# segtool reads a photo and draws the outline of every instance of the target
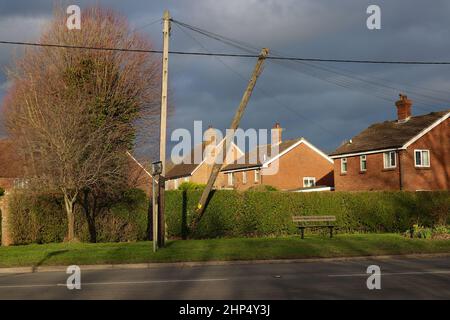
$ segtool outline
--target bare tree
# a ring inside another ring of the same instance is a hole
[[[68,221],[68,241],[74,240],[74,205],[78,200],[86,204],[90,197],[122,187],[126,178],[126,150],[132,149],[138,132],[137,124],[152,126],[158,112],[157,106],[159,90],[159,63],[150,53],[40,47],[26,50],[22,58],[18,59],[8,74],[13,83],[6,101],[6,123],[10,134],[15,140],[25,159],[28,176],[41,186],[62,192]],[[47,43],[106,48],[151,49],[151,44],[141,35],[131,31],[125,18],[112,11],[98,7],[93,7],[82,11],[82,29],[69,31],[66,27],[66,14],[61,8],[56,8],[54,17],[41,37],[41,43]],[[95,211],[91,206],[84,206],[88,222],[95,224]]]

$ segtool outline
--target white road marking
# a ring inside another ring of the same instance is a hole
[[[437,274],[450,274],[450,270],[435,270],[431,271],[415,271],[409,272],[385,273],[381,272],[381,275],[384,276],[406,275],[416,275]],[[327,275],[330,277],[366,277],[369,275],[366,273],[362,273],[360,274],[343,274]]]
[[[229,279],[188,279],[184,280],[162,280],[140,281],[134,281],[112,282],[99,282],[83,283],[82,281],[82,286],[97,285],[121,285],[142,284],[149,284],[166,283],[170,283],[191,282],[211,282],[222,281],[226,281]],[[66,284],[58,284],[58,286],[66,286]]]
[[[148,284],[169,283],[192,282],[208,282],[227,281],[228,279],[182,279],[178,280],[162,280],[140,281],[134,281],[112,282],[91,282],[81,283],[82,286],[109,285],[125,285]],[[8,285],[0,286],[0,289],[9,288],[7,289],[16,288],[28,288],[51,287],[65,287],[68,285],[59,283],[57,284],[47,284],[25,285]]]

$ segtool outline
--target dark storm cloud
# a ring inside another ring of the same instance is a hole
[[[339,1],[297,0],[230,0],[226,1],[204,0],[178,1],[117,0],[91,1],[69,1],[82,6],[99,4],[111,7],[125,14],[133,27],[145,26],[162,15],[163,9],[168,8],[175,19],[236,39],[253,44],[258,47],[266,46],[279,53],[294,56],[329,58],[432,60],[450,60],[449,28],[450,3],[444,0],[430,2],[419,0],[386,1],[344,0]],[[330,151],[374,121],[383,121],[395,117],[394,102],[400,89],[413,97],[418,93],[414,111],[418,114],[448,108],[447,100],[450,96],[439,93],[444,103],[433,99],[434,91],[423,91],[422,87],[449,92],[450,72],[446,66],[406,66],[319,64],[319,68],[332,68],[332,72],[322,71],[299,64],[281,66],[268,61],[241,124],[243,128],[269,128],[278,120],[285,129],[284,136],[288,138],[303,136],[325,150]],[[205,58],[172,56],[170,68],[170,100],[175,110],[168,123],[170,131],[181,127],[191,129],[194,120],[203,120],[205,126],[211,124],[221,129],[227,127],[242,95],[255,61],[251,59]],[[53,1],[10,1],[0,0],[0,38],[23,40],[37,37],[41,25],[51,14]],[[220,51],[233,52],[237,50],[192,33],[188,36],[176,26],[172,26],[172,50]],[[366,8],[371,4],[380,5],[382,12],[382,30],[371,31],[366,28]],[[161,26],[157,23],[141,30],[149,35],[157,48],[161,47]],[[3,68],[11,59],[11,47],[0,46],[0,63]],[[377,83],[376,85],[338,77],[342,72]],[[0,76],[0,96],[6,85],[4,76]]]

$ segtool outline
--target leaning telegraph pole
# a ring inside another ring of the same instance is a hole
[[[160,135],[160,160],[163,164],[162,171],[162,175],[165,176],[166,170],[165,166],[166,154],[166,133],[167,115],[168,93],[168,78],[169,56],[169,45],[171,26],[171,19],[169,11],[165,10],[163,17],[163,47],[162,70],[162,84],[161,107],[161,112]]]
[[[161,101],[160,135],[160,141],[159,170],[154,170],[153,180],[157,179],[158,183],[153,182],[153,204],[152,208],[153,212],[153,250],[156,251],[159,247],[164,247],[165,241],[165,220],[164,216],[165,204],[164,206],[165,198],[164,194],[165,190],[166,156],[166,134],[167,116],[168,94],[168,78],[169,56],[169,45],[171,26],[171,19],[169,11],[165,10],[163,17],[163,45],[162,68]]]
[[[251,78],[245,91],[238,108],[235,114],[225,139],[225,149],[224,154],[226,158],[235,131],[239,126],[241,119],[254,89],[258,78],[262,71],[264,62],[269,53],[269,49],[263,48],[260,54]],[[223,164],[217,157],[221,156],[220,151],[216,157],[216,160],[206,186],[198,203],[196,211],[197,215],[192,222],[191,228],[194,229],[201,218],[204,212],[208,199],[208,198]]]

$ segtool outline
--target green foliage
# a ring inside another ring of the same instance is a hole
[[[336,226],[340,232],[402,232],[409,229],[415,223],[431,227],[443,220],[450,221],[450,193],[446,191],[442,192],[372,192],[350,193],[337,192],[317,193],[255,192],[217,191],[213,195],[201,221],[194,233],[189,234],[187,229],[195,213],[194,209],[200,197],[201,193],[197,191],[171,191],[166,193],[166,219],[168,226],[169,237],[188,237],[196,238],[270,236],[293,234],[298,232],[295,225],[292,221],[292,215],[333,215],[337,217]]]
[[[67,228],[67,221],[61,195],[35,195],[15,192],[9,200],[9,208],[11,215],[12,237],[15,244],[62,242],[66,236]],[[144,192],[136,189],[127,191],[108,208],[102,211],[96,218],[97,242],[118,242],[146,240],[148,201]],[[84,216],[80,207],[75,207],[75,232],[76,238],[84,242],[89,242],[89,230]]]
[[[317,193],[257,192],[240,192],[228,190],[214,191],[204,215],[194,232],[188,229],[196,213],[195,209],[203,190],[166,191],[166,218],[168,237],[173,238],[193,238],[198,239],[228,237],[254,237],[292,235],[299,233],[292,219],[293,215],[333,215],[337,217],[336,226],[339,232],[367,233],[372,232],[395,232],[400,233],[411,228],[415,224],[424,228],[420,230],[420,236],[426,238],[431,237],[427,229],[446,224],[450,223],[450,195],[449,191],[437,192],[372,192],[350,193],[337,192]],[[34,196],[23,194],[14,194],[10,201],[14,240],[16,244],[58,242],[63,241],[66,231],[66,217],[63,209],[61,196]],[[96,218],[97,234],[97,242],[116,242],[145,240],[148,220],[148,199],[141,190],[128,190]],[[89,241],[88,229],[80,208],[76,208],[76,237],[82,241]]]
[[[434,233],[436,234],[440,234],[438,235],[445,234],[450,234],[450,228],[449,228],[446,226],[441,225],[436,227],[435,226]]]
[[[258,185],[249,188],[248,191],[255,191],[259,192],[270,191],[277,191],[279,190],[275,187],[270,185]]]
[[[206,186],[205,184],[201,184],[192,182],[183,182],[178,188],[178,190],[184,191],[203,190]]]
[[[442,238],[450,234],[450,230],[447,226],[441,225],[434,227],[435,228],[429,227],[425,227],[421,225],[417,224],[414,224],[410,230],[404,233],[405,236],[422,239],[441,238]]]

